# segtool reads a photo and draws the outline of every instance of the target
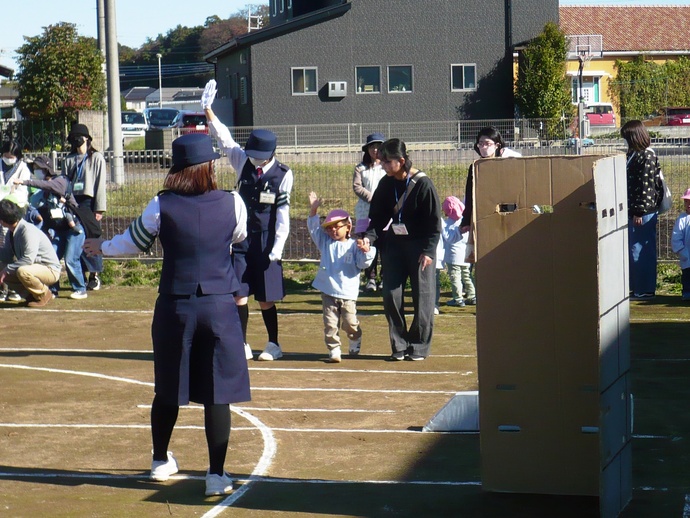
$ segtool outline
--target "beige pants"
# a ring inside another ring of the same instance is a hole
[[[339,335],[339,330],[342,321],[342,328],[346,333],[350,340],[357,340],[363,335],[356,315],[356,301],[350,300],[338,299],[322,293],[324,330],[325,336],[325,342],[329,350],[333,349],[341,345],[341,341]]]
[[[46,266],[39,264],[35,264],[19,267],[15,273],[7,276],[5,281],[11,291],[12,289],[26,298],[27,292],[32,296],[34,300],[39,300],[49,288],[49,286],[55,283],[59,280],[59,273],[52,270]]]

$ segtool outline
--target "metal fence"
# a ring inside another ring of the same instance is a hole
[[[415,166],[425,171],[433,180],[440,197],[451,195],[463,196],[468,167],[477,156],[472,148],[478,128],[495,125],[506,139],[507,145],[526,156],[575,154],[578,150],[572,138],[550,138],[556,136],[544,121],[510,121],[452,121],[428,123],[344,124],[340,125],[282,126],[268,127],[278,135],[277,157],[292,168],[295,180],[291,200],[291,232],[284,254],[286,260],[318,259],[319,255],[306,230],[309,191],[316,191],[325,201],[323,211],[341,207],[353,213],[356,198],[351,185],[353,168],[362,158],[361,144],[369,133],[378,132],[399,137],[406,141],[410,156]],[[170,163],[170,150],[148,150],[144,151],[124,151],[124,182],[108,182],[108,210],[103,221],[105,237],[110,237],[124,230],[161,188]],[[653,139],[652,147],[657,151],[665,176],[676,199],[674,208],[659,217],[659,260],[675,260],[670,244],[671,232],[676,217],[683,208],[679,195],[690,186],[690,129],[661,128],[650,128]],[[616,129],[607,129],[581,148],[582,153],[607,155],[625,152],[626,146]],[[216,168],[220,186],[225,189],[233,189],[236,175],[225,159],[220,159]],[[230,128],[237,142],[244,142],[252,128]],[[65,154],[52,152],[59,168]],[[151,257],[160,257],[161,251],[157,244],[151,252]],[[106,161],[112,163],[112,153],[105,151]],[[39,153],[26,152],[29,159]]]

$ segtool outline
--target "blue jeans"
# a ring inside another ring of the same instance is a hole
[[[81,225],[77,224],[73,229],[56,231],[52,242],[59,259],[64,257],[68,278],[72,288],[75,291],[82,291],[86,290],[85,281],[80,259],[83,250],[82,248],[85,241],[85,234]]]
[[[629,219],[628,233],[629,245],[629,275],[630,291],[634,294],[654,294],[656,289],[657,267],[657,212],[642,217],[642,225],[635,226],[632,218]]]

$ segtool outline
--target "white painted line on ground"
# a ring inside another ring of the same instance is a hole
[[[38,423],[0,423],[0,428],[9,428],[14,429],[18,428],[35,429],[101,429],[105,430],[116,429],[146,430],[150,429],[150,424],[124,424],[120,425],[114,424],[60,424]],[[422,432],[420,426],[419,430],[414,430],[402,429],[398,430],[386,429],[340,429],[290,428],[270,428],[269,431],[277,431],[289,433],[348,433],[399,434],[476,434],[479,432]],[[175,430],[202,430],[205,428],[201,425],[176,425]],[[255,431],[257,427],[244,427],[232,426],[232,432],[247,431]],[[242,415],[243,413],[240,408],[232,407],[238,414]]]
[[[459,391],[414,390],[401,390],[383,389],[379,390],[367,389],[330,388],[300,388],[278,387],[252,387],[251,391],[275,391],[298,392],[337,392],[374,393],[399,394],[455,394]]]
[[[327,372],[338,373],[385,374],[400,374],[423,375],[459,375],[464,376],[474,373],[470,371],[465,373],[457,371],[403,371],[385,370],[363,369],[343,369],[335,366],[331,368],[295,368],[249,367],[250,371],[290,372]]]
[[[377,410],[355,409],[335,409],[303,408],[280,408],[258,407],[253,407],[241,406],[241,410],[249,411],[287,412],[302,412],[306,413],[313,412],[317,413],[321,412],[328,413],[396,413],[396,410]],[[198,405],[187,405],[180,407],[180,410],[190,409],[195,410],[203,410],[205,407]],[[152,405],[139,404],[136,408],[146,409],[150,409]]]
[[[292,368],[270,367],[249,367],[250,370],[261,371],[295,371],[328,372],[365,373],[390,373],[413,374],[432,374],[469,375],[475,373],[471,371],[463,373],[456,371],[406,371],[372,370],[342,369],[335,366],[331,368],[320,368],[306,369]],[[46,348],[24,347],[0,347],[0,352],[23,352],[27,353],[34,352],[77,353],[94,353],[141,354],[152,354],[152,349],[99,349],[69,348]],[[457,355],[434,355],[431,357],[440,358],[476,358],[476,355],[467,355],[459,354]],[[384,358],[388,358],[389,354],[369,354],[369,356]]]
[[[277,451],[277,443],[270,428],[263,424],[258,418],[247,412],[231,405],[231,410],[249,421],[255,427],[250,430],[258,429],[262,435],[264,446],[262,454],[247,482],[231,495],[203,516],[211,518],[221,513],[225,508],[229,507],[242,495],[250,489],[255,476],[262,476],[267,472]],[[99,374],[91,372],[13,365],[0,364],[0,367],[21,369],[92,377],[114,381],[143,385],[151,387],[154,383]],[[138,425],[145,429],[150,429],[150,425]],[[111,427],[126,427],[122,425],[112,425]],[[76,427],[83,427],[88,425],[76,425]],[[193,428],[181,426],[179,428]],[[193,427],[200,429],[204,427]]]
[[[481,481],[438,481],[410,480],[406,481],[386,480],[336,480],[314,479],[295,479],[257,476],[248,478],[239,478],[233,479],[245,485],[249,482],[258,482],[274,484],[341,484],[355,485],[362,484],[387,485],[419,485],[442,486],[481,486]],[[117,480],[142,480],[150,482],[148,475],[89,474],[81,473],[22,473],[0,472],[0,478],[38,478],[49,479],[62,478],[66,479]],[[170,480],[205,480],[205,476],[177,475],[170,476]],[[233,495],[239,493],[238,489]]]

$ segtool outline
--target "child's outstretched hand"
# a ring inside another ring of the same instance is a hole
[[[314,191],[313,191],[309,193],[310,212],[310,216],[313,216],[317,214],[317,211],[318,207],[322,205],[322,201]]]
[[[367,254],[370,250],[370,243],[368,238],[361,238],[356,240],[357,248],[363,252]]]

